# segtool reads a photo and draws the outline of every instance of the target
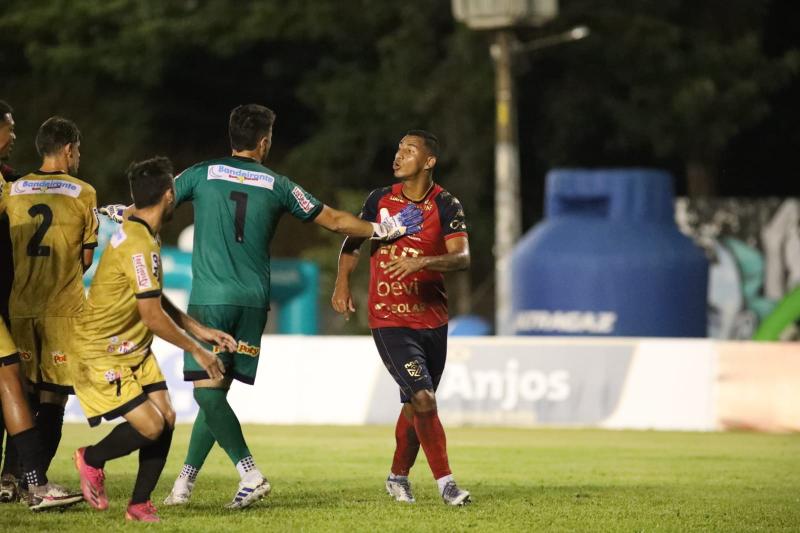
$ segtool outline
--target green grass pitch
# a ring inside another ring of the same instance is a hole
[[[235,493],[238,477],[224,452],[215,448],[199,478],[191,505],[174,509],[160,505],[180,467],[188,443],[189,425],[177,429],[170,458],[154,497],[163,521],[160,525],[132,524],[128,527],[192,532],[263,531],[792,531],[800,531],[800,436],[739,433],[679,433],[588,430],[453,428],[448,430],[451,465],[458,481],[473,494],[474,504],[464,508],[448,508],[439,498],[422,451],[411,475],[418,503],[411,505],[395,504],[382,489],[393,451],[392,427],[245,426],[245,433],[258,464],[274,485],[272,495],[244,512],[222,509]],[[133,456],[110,463],[106,469],[111,508],[98,513],[83,503],[64,512],[32,513],[20,504],[0,506],[0,532],[40,531],[79,532],[111,531],[124,526],[124,507],[133,484],[137,460]],[[106,423],[99,430],[72,424],[66,426],[61,447],[50,473],[53,480],[77,488],[77,476],[72,466],[71,453],[77,446],[97,441],[109,431]]]

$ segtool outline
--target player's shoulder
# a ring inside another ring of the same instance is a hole
[[[367,200],[378,201],[382,198],[393,193],[394,186],[386,186],[377,188],[372,190],[367,196]]]
[[[457,197],[447,190],[442,187],[437,183],[433,192],[434,199],[441,207],[456,206],[460,206],[461,204]]]
[[[205,174],[208,168],[217,162],[219,158],[215,159],[211,159],[202,161],[194,164],[186,168],[177,175],[176,179],[186,176],[190,176],[196,174]]]
[[[158,239],[148,224],[143,220],[133,215],[119,226],[109,241],[112,248],[115,249],[144,246],[149,247],[157,245]]]
[[[92,184],[85,180],[81,178],[68,175],[65,175],[65,179],[72,182],[81,187],[81,195],[92,195],[96,196],[96,189]]]

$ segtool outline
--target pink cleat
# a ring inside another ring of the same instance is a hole
[[[150,500],[145,502],[136,504],[130,503],[127,508],[125,516],[127,520],[147,522],[160,522],[160,519],[157,513],[157,510]]]
[[[90,466],[84,461],[84,456],[86,448],[82,447],[77,450],[74,454],[74,460],[76,468],[79,474],[81,488],[85,501],[91,506],[99,510],[106,510],[109,504],[104,485],[104,481],[105,475],[103,469]]]

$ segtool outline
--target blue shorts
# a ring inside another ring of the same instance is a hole
[[[421,390],[437,390],[444,369],[447,350],[447,336],[448,326],[446,324],[435,329],[417,329],[398,327],[377,328],[372,330],[373,339],[385,366],[400,388],[401,403],[409,403],[413,394]]]

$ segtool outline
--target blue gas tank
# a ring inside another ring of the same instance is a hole
[[[514,331],[520,335],[592,335],[625,336],[701,337],[706,336],[706,312],[708,262],[703,252],[679,231],[674,220],[674,196],[671,176],[666,172],[643,169],[619,169],[597,170],[565,169],[552,171],[547,175],[546,218],[527,233],[514,250],[511,263],[513,288],[512,303]]]

